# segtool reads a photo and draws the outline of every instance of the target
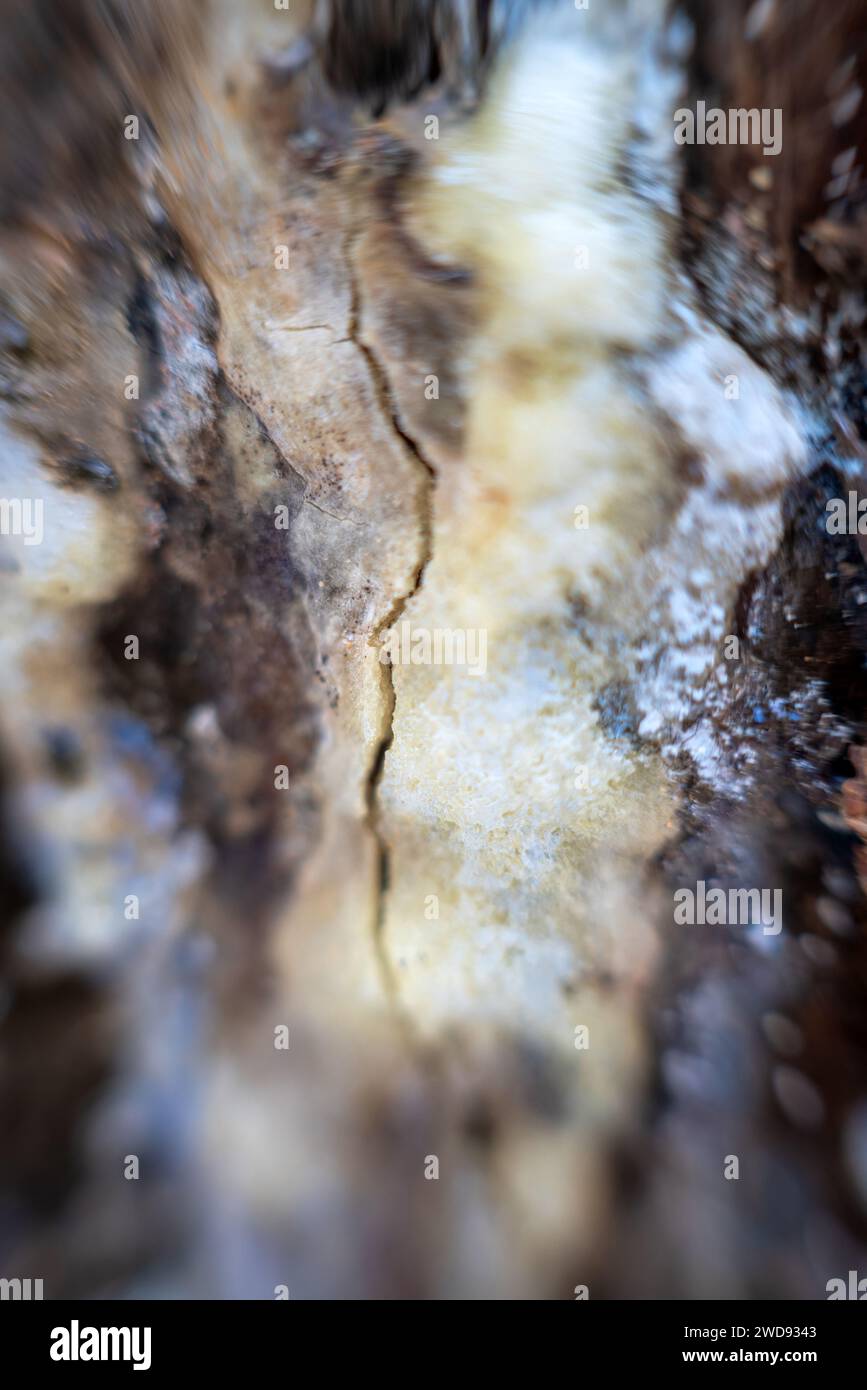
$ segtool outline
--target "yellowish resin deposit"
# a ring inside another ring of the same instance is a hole
[[[432,556],[419,591],[402,615],[413,631],[480,630],[487,634],[484,676],[456,664],[395,664],[394,738],[381,784],[382,832],[393,853],[384,939],[405,1008],[425,1033],[467,1016],[492,1019],[572,1051],[577,1024],[591,1027],[582,1086],[602,1097],[606,1077],[628,1076],[639,1048],[632,986],[643,980],[654,956],[654,933],[642,899],[642,865],[666,837],[674,802],[659,757],[602,732],[593,702],[614,671],[605,645],[580,635],[576,609],[602,612],[664,521],[674,493],[667,457],[619,362],[618,352],[650,348],[660,330],[666,287],[664,238],[657,213],[622,186],[617,167],[627,132],[631,75],[627,59],[541,28],[508,56],[477,119],[461,134],[448,136],[431,176],[418,191],[414,211],[418,232],[439,254],[472,265],[480,280],[485,317],[475,346],[465,459],[435,489]],[[615,976],[621,989],[606,997],[599,976]]]
[[[723,379],[727,369],[761,376],[751,408],[776,442],[767,455],[774,484],[784,476],[799,442],[770,383],[725,339],[710,352],[697,329],[674,324],[671,258],[659,210],[631,191],[621,171],[638,80],[629,56],[590,34],[566,36],[543,19],[504,59],[479,116],[461,132],[447,135],[413,200],[414,229],[435,253],[472,266],[480,284],[483,318],[474,348],[465,459],[438,478],[434,499],[432,558],[402,620],[411,634],[481,630],[487,643],[484,675],[458,664],[394,664],[394,736],[380,788],[381,831],[392,852],[383,938],[402,1003],[423,1034],[479,1017],[548,1041],[573,1057],[576,1025],[590,1026],[590,1046],[580,1060],[580,1092],[617,1113],[638,1074],[640,1013],[636,997],[654,961],[657,937],[645,866],[672,831],[675,795],[655,746],[603,728],[595,705],[604,688],[625,680],[645,720],[648,685],[637,658],[650,637],[664,649],[697,643],[689,679],[698,688],[707,677],[741,578],[777,535],[775,503],[749,514],[726,491],[741,465],[727,443]],[[695,450],[709,443],[705,480],[690,497],[676,467],[676,430],[659,424],[661,404]],[[706,565],[702,623],[685,621],[690,567]],[[681,687],[662,662],[666,697]],[[718,530],[707,536],[697,523],[704,513]]]

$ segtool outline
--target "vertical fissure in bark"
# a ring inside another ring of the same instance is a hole
[[[393,603],[372,634],[371,644],[378,647],[385,633],[397,622],[421,586],[433,553],[433,495],[436,484],[436,470],[423,454],[417,442],[402,425],[386,369],[370,344],[364,339],[362,325],[362,296],[355,252],[359,231],[351,228],[346,238],[345,253],[350,289],[348,334],[366,362],[382,413],[390,422],[395,433],[418,467],[422,483],[419,495],[419,557],[412,583]],[[367,821],[376,845],[377,865],[372,923],[374,949],[387,998],[397,1009],[399,993],[394,968],[385,946],[384,929],[387,899],[391,880],[391,849],[383,830],[380,797],[380,791],[386,756],[394,742],[394,716],[397,700],[392,661],[379,649],[384,703],[382,732],[369,771],[366,790]]]

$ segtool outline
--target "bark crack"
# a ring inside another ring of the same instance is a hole
[[[371,344],[363,338],[361,285],[355,250],[361,233],[354,227],[346,235],[345,254],[350,290],[350,301],[347,330],[350,338],[365,359],[383,417],[389,421],[395,434],[420,470],[422,484],[419,494],[419,559],[411,584],[393,603],[372,634],[371,645],[378,645],[385,632],[397,622],[421,586],[433,552],[433,495],[437,480],[435,467],[425,458],[418,443],[402,424],[387,370]],[[394,967],[385,946],[384,931],[387,898],[391,883],[391,848],[384,834],[379,796],[386,755],[393,744],[396,695],[392,661],[388,659],[380,663],[384,701],[383,731],[371,764],[366,787],[367,822],[375,842],[377,857],[377,876],[372,924],[373,944],[386,995],[408,1026],[410,1022],[399,1004],[399,993]]]

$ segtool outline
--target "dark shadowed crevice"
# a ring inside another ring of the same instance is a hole
[[[368,823],[377,845],[377,861],[373,923],[374,947],[388,998],[396,1005],[398,993],[393,966],[386,951],[383,932],[390,881],[391,850],[383,833],[379,802],[379,792],[386,756],[393,743],[396,694],[390,658],[383,661],[380,644],[385,633],[400,619],[408,604],[421,587],[433,551],[433,497],[436,484],[436,472],[402,424],[386,370],[364,335],[362,323],[362,300],[355,251],[358,232],[350,231],[345,242],[345,255],[351,290],[348,331],[350,337],[365,359],[383,418],[389,421],[396,436],[415,461],[420,476],[419,505],[419,560],[411,585],[392,605],[372,634],[371,644],[379,649],[384,703],[383,731],[370,767],[365,794]]]

